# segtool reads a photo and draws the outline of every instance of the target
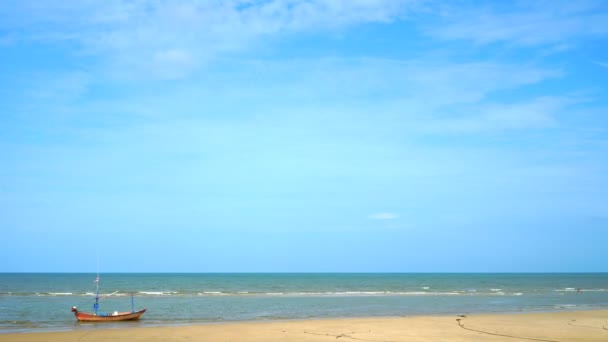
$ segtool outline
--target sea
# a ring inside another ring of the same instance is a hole
[[[99,274],[100,298],[100,312],[129,311],[135,309],[148,308],[141,321],[112,323],[77,323],[71,309],[73,305],[81,311],[93,311],[96,288],[96,274],[53,273],[0,273],[0,333],[116,328],[120,327],[182,325],[245,321],[264,321],[360,317],[467,314],[476,313],[508,313],[608,309],[608,273],[585,273],[465,274],[399,273],[377,274],[324,273],[316,274],[293,273],[199,274],[140,273],[136,274]]]

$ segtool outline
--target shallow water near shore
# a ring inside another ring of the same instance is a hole
[[[148,311],[140,322],[101,324],[77,323],[69,308],[76,306],[82,311],[92,311],[95,294],[94,274],[6,274],[0,274],[0,332],[44,331],[139,326],[172,325],[240,321],[258,321],[288,319],[385,316],[506,312],[523,312],[608,309],[608,273],[540,274],[259,274],[101,274],[100,298],[118,292],[100,301],[100,312],[131,311],[130,293],[134,292],[136,309],[147,307]]]

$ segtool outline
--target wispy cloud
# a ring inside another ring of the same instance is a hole
[[[125,97],[116,98],[109,102],[99,99],[85,109],[83,102],[75,101],[87,94],[83,88],[91,82],[91,75],[76,73],[60,77],[54,74],[48,76],[48,81],[36,77],[28,87],[39,95],[27,102],[29,110],[38,105],[40,110],[52,111],[55,103],[64,109],[72,105],[75,113],[99,113],[128,113],[136,117],[176,119],[206,115],[247,118],[253,120],[258,117],[291,117],[304,127],[314,121],[306,118],[316,118],[323,121],[348,122],[348,129],[365,132],[372,127],[383,132],[397,130],[411,135],[424,134],[495,132],[501,130],[539,129],[552,126],[555,119],[553,114],[568,104],[557,97],[524,98],[513,102],[493,102],[492,95],[501,91],[513,91],[561,77],[562,71],[547,68],[486,62],[480,63],[460,63],[440,61],[405,61],[385,59],[348,59],[334,58],[329,59],[274,61],[246,61],[217,64],[218,71],[209,70],[205,76],[188,83],[159,85],[151,90],[124,87]],[[158,71],[168,78],[181,77],[181,67],[172,68],[170,62],[187,64],[192,57],[180,49],[158,55]],[[310,131],[330,135],[335,126],[321,127],[313,126]],[[43,95],[52,92],[59,92],[50,103]]]
[[[400,216],[396,214],[388,212],[380,212],[382,213],[377,213],[369,215],[368,218],[375,220],[393,220],[398,218]]]
[[[26,76],[30,77],[27,81],[29,85],[25,95],[30,99],[25,104],[29,106],[37,102],[43,103],[48,106],[54,104],[58,104],[62,105],[71,103],[76,100],[80,99],[86,92],[92,81],[92,76],[86,72],[82,71],[72,71],[70,72],[56,72],[34,73]]]
[[[478,104],[473,107],[460,107],[456,112],[465,112],[469,114],[461,116],[445,117],[439,120],[433,118],[419,123],[421,131],[433,134],[460,134],[495,133],[501,131],[511,131],[531,129],[541,129],[553,127],[558,124],[558,116],[564,112],[569,106],[579,103],[587,102],[588,99],[566,96],[561,97],[544,97],[534,98],[526,101],[503,104],[494,103]]]
[[[451,8],[443,18],[447,23],[443,25],[430,27],[426,31],[434,37],[450,40],[468,40],[478,44],[486,44],[500,42],[520,46],[533,46],[557,44],[561,46],[565,43],[576,43],[576,38],[604,36],[608,34],[608,12],[603,1],[589,1],[565,2],[559,1],[549,2],[523,2],[517,7],[506,10],[498,3],[492,8],[485,7],[475,8]]]
[[[306,31],[337,30],[352,25],[373,22],[389,22],[395,20],[417,5],[419,1],[382,0],[378,1],[331,1],[325,0],[303,1],[279,0],[253,2],[237,0],[229,1],[182,2],[167,1],[138,2],[116,0],[102,3],[92,3],[76,1],[60,6],[41,3],[14,4],[0,11],[0,21],[7,20],[1,26],[10,31],[19,31],[21,39],[35,39],[53,42],[67,40],[75,42],[84,52],[102,58],[118,74],[132,74],[170,78],[181,78],[222,53],[242,51],[256,45],[260,39],[270,39],[277,35]],[[27,18],[25,23],[14,21],[13,17]]]
[[[597,65],[602,66],[600,67],[608,68],[608,62],[603,62],[595,61],[594,63]]]

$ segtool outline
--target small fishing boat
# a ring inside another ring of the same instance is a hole
[[[138,311],[134,311],[134,304],[133,293],[131,293],[131,303],[132,311],[122,312],[115,311],[111,313],[105,313],[99,312],[99,276],[95,279],[96,287],[96,291],[95,304],[93,305],[94,311],[93,313],[78,311],[77,307],[73,306],[71,310],[78,321],[91,322],[105,322],[128,321],[138,320],[147,310],[145,308]],[[117,293],[117,291],[106,297],[106,298]]]
[[[105,322],[124,321],[137,320],[145,313],[146,309],[138,310],[140,311],[124,312],[102,313],[95,313],[79,312],[76,307],[72,307],[72,311],[75,315],[78,321],[93,322]]]

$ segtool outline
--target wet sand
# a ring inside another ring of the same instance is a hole
[[[0,342],[9,341],[21,342],[30,341],[75,341],[86,342],[105,341],[255,341],[368,341],[378,342],[399,341],[608,341],[608,310],[588,311],[515,314],[477,314],[462,316],[423,316],[339,319],[231,323],[162,327],[151,327],[116,329],[104,329],[102,325],[96,329],[65,332],[24,333],[18,334],[0,334]]]

